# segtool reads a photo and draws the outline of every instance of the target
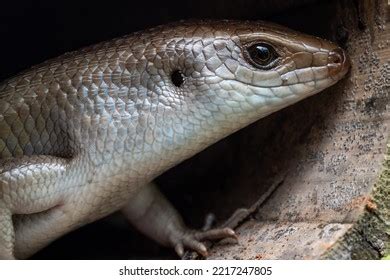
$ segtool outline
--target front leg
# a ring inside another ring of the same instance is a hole
[[[63,223],[58,219],[47,219],[63,205],[63,192],[61,183],[69,167],[69,160],[50,156],[25,156],[18,158],[9,158],[0,160],[0,259],[24,258],[28,256],[57,237],[55,227],[63,227]],[[24,221],[31,218],[31,222],[26,223],[18,221]]]
[[[184,255],[184,248],[188,248],[196,251],[205,257],[207,254],[207,249],[201,241],[205,240],[220,239],[228,237],[236,238],[235,232],[229,228],[222,228],[203,231],[193,230],[186,227],[180,215],[160,192],[154,183],[150,183],[142,187],[138,193],[128,201],[126,206],[122,210],[129,221],[139,230],[146,235],[163,245],[173,247],[179,256]]]

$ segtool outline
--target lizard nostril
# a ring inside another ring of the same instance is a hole
[[[328,64],[329,72],[331,76],[343,75],[347,73],[350,67],[350,61],[346,53],[340,48],[336,48],[329,52],[328,60]]]
[[[345,55],[343,50],[339,48],[337,48],[333,50],[329,53],[328,62],[329,63],[333,63],[340,64],[344,62],[345,60]]]

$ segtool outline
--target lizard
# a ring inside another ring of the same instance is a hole
[[[272,113],[317,93],[334,84],[345,76],[350,66],[347,54],[337,45],[327,40],[297,32],[276,24],[259,21],[213,20],[184,21],[163,25],[83,48],[46,61],[0,83],[0,259],[21,259],[29,257],[61,236],[119,210],[139,230],[161,244],[173,247],[180,257],[187,248],[204,255],[208,253],[202,241],[236,236],[234,230],[228,227],[215,228],[202,231],[188,228],[178,213],[153,183],[154,179],[165,171],[232,133]]]

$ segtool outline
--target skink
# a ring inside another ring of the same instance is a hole
[[[333,85],[345,75],[349,68],[349,61],[344,51],[331,42],[296,32],[273,24],[257,21],[184,21],[161,26],[69,53],[43,63],[0,83],[0,259],[27,258],[57,238],[79,227],[119,210],[140,230],[162,244],[173,247],[180,256],[185,248],[193,249],[206,256],[207,251],[201,240],[236,236],[231,228],[212,229],[204,232],[188,229],[176,211],[151,182],[163,172],[237,130],[261,118]]]

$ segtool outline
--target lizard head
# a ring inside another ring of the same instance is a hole
[[[151,65],[160,68],[156,73],[164,73],[165,79],[161,87],[159,101],[170,107],[175,107],[175,119],[182,119],[180,131],[189,134],[181,136],[186,139],[195,139],[196,143],[203,142],[205,146],[263,117],[312,95],[334,84],[348,72],[350,66],[348,57],[342,49],[330,41],[296,32],[281,26],[262,22],[236,21],[199,21],[197,22],[182,22],[160,29],[154,29],[155,39],[148,45]]]
[[[266,115],[318,92],[332,85],[342,78],[348,71],[350,65],[349,60],[344,51],[335,44],[329,41],[297,32],[277,25],[263,22],[229,21],[206,21],[195,24],[186,21],[175,27],[171,44],[167,44],[167,49],[172,55],[168,69],[170,73],[172,82],[178,93],[190,96],[210,102],[209,98],[218,96],[227,103],[218,105],[222,107],[226,106],[231,108],[253,106],[253,110]],[[186,34],[181,38],[175,38],[176,34]]]

